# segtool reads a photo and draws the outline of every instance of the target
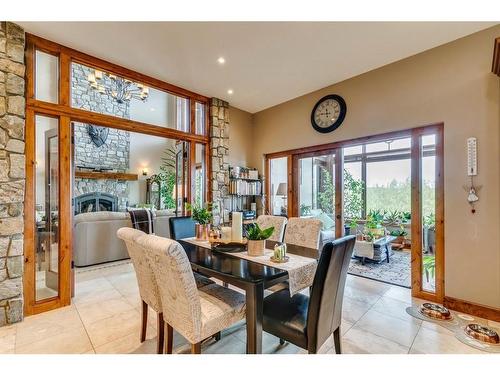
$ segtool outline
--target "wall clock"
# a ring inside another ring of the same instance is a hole
[[[324,97],[319,100],[314,107],[311,114],[311,119],[312,127],[317,131],[323,133],[328,133],[333,131],[341,125],[346,115],[346,104],[344,99],[338,95],[332,94]]]

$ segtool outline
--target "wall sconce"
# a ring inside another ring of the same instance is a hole
[[[143,168],[142,170],[142,174],[143,176],[147,176],[148,175],[148,171],[147,168]]]

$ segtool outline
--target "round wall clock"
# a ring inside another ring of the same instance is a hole
[[[319,100],[312,110],[311,119],[312,127],[319,132],[324,133],[332,132],[342,124],[346,114],[346,104],[343,98],[338,95],[331,94],[333,95],[328,95]]]

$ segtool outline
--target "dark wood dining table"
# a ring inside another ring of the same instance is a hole
[[[190,261],[193,270],[235,286],[244,290],[246,295],[246,322],[247,340],[246,353],[251,354],[262,354],[262,330],[263,308],[264,290],[288,280],[288,271],[243,259],[227,253],[216,251],[182,240],[177,240],[183,247]],[[304,256],[317,259],[319,255],[317,250],[287,244],[288,253]],[[272,249],[275,243],[268,240],[266,247]]]

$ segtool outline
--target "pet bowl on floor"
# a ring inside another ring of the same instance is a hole
[[[479,324],[474,323],[472,324],[468,324],[465,328],[465,333],[470,337],[476,340],[487,343],[492,344],[500,344],[500,339],[498,333],[489,327],[483,326]]]
[[[431,303],[423,303],[420,307],[420,313],[428,317],[433,319],[444,320],[448,320],[452,319],[452,316],[449,310],[445,307],[437,304]]]

